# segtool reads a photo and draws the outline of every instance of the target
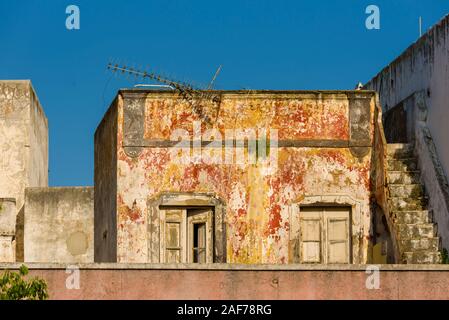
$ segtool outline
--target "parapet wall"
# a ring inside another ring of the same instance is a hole
[[[66,269],[67,265],[52,265],[30,264],[30,275],[44,278],[48,282],[50,299],[180,299],[185,300],[208,299],[213,300],[226,299],[247,300],[258,299],[262,300],[285,299],[343,299],[347,300],[374,299],[402,300],[407,299],[449,299],[449,266],[382,265],[378,274],[379,289],[376,289],[375,271],[367,271],[368,266],[360,265],[329,266],[319,265],[225,265],[221,264],[207,265],[116,264],[92,264],[79,266],[79,289],[67,289],[66,282],[76,287],[75,273],[72,269]],[[19,265],[2,264],[0,269],[17,269]]]

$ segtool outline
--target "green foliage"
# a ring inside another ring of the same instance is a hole
[[[449,257],[448,250],[445,248],[443,248],[441,254],[442,260],[442,264],[449,264]]]
[[[24,265],[22,265],[18,273],[7,270],[0,277],[0,300],[44,300],[48,299],[47,284],[43,279],[35,278],[27,280],[23,278],[28,274],[28,268]]]

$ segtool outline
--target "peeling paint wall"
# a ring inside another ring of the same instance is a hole
[[[349,196],[358,208],[352,219],[352,237],[353,263],[367,263],[370,234],[371,157],[374,126],[374,93],[367,92],[220,92],[220,102],[204,105],[200,113],[194,112],[189,104],[173,93],[130,90],[121,92],[118,99],[117,168],[117,262],[147,262],[151,260],[151,240],[149,235],[148,200],[156,198],[163,193],[212,193],[225,203],[227,263],[289,263],[290,220],[295,207],[299,206],[306,196]],[[226,129],[258,129],[269,128],[278,130],[277,167],[273,168],[264,163],[251,164],[248,160],[243,165],[195,163],[179,164],[171,158],[170,147],[174,143],[169,139],[175,129],[184,129],[193,136],[193,121],[202,121],[202,131],[213,128],[217,129],[224,135]],[[213,121],[209,123],[203,119],[205,114]]]
[[[89,263],[94,261],[94,189],[90,187],[71,187],[53,188],[27,188],[25,194],[25,207],[24,250],[24,262],[81,263]]]
[[[13,217],[14,233],[8,235],[16,240],[10,244],[15,252],[17,247],[17,256],[20,261],[23,256],[23,216],[24,192],[26,187],[48,186],[48,127],[47,120],[31,85],[30,81],[0,81],[0,151],[2,155],[0,159],[0,198],[15,198],[17,211]]]

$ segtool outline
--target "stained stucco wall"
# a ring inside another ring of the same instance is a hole
[[[94,261],[94,189],[90,187],[67,187],[63,188],[27,188],[25,201],[24,258],[25,262],[41,262],[70,263],[74,262],[87,263]]]
[[[428,107],[427,125],[429,128],[437,150],[439,158],[447,177],[449,173],[449,149],[447,145],[447,139],[449,135],[449,94],[449,15],[444,18],[415,43],[364,86],[368,89],[378,91],[384,112],[391,109],[407,98],[420,91],[425,92],[425,102]]]
[[[46,186],[48,182],[48,126],[46,117],[29,81],[0,81],[0,127],[1,133],[0,138],[2,157],[0,168],[0,196],[17,198],[17,207],[22,208],[24,200],[24,188],[32,186]]]
[[[30,142],[29,147],[28,165],[29,169],[27,172],[30,186],[48,186],[48,125],[46,117],[35,92],[31,89],[30,96],[31,103],[30,116],[30,121],[29,136]]]
[[[157,216],[149,222],[148,203],[167,192],[178,193],[211,193],[225,204],[227,263],[287,263],[293,261],[290,247],[292,216],[299,205],[304,201],[345,203],[348,199],[352,208],[352,227],[353,263],[367,263],[370,234],[370,218],[371,152],[373,129],[374,94],[370,92],[221,92],[217,103],[203,105],[202,110],[196,110],[178,95],[167,92],[150,92],[132,90],[121,92],[118,107],[117,194],[117,262],[158,262],[151,243],[155,239],[150,236],[149,225],[158,223]],[[202,130],[216,128],[223,134],[228,129],[258,129],[269,128],[278,130],[277,147],[269,156],[277,154],[277,164],[275,168],[262,163],[252,164],[247,161],[241,165],[196,163],[178,164],[171,158],[170,147],[174,143],[169,139],[175,129],[184,129],[193,137],[193,121],[202,122]]]
[[[20,260],[23,255],[23,216],[24,192],[26,187],[46,187],[48,182],[48,127],[47,120],[34,91],[29,81],[0,81],[0,151],[2,155],[0,159],[0,197],[16,199],[17,212],[13,217],[15,234],[9,235],[15,237],[15,243],[10,244],[17,250],[17,256]]]
[[[117,111],[118,97],[113,103],[102,120],[95,133],[95,167],[94,171],[95,191],[95,261],[100,262],[117,262],[117,216],[116,212],[117,186],[117,135],[118,115]]]

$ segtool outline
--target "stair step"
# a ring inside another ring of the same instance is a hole
[[[421,250],[422,251],[408,252],[404,252],[402,256],[402,262],[408,264],[437,264],[441,263],[441,254],[438,252],[433,251]]]
[[[422,250],[437,251],[439,250],[439,238],[437,237],[432,237],[432,238],[410,239],[400,240],[400,246],[402,250],[402,251],[409,252],[414,252]]]
[[[398,224],[394,227],[397,229],[397,238],[401,240],[416,239],[428,238],[432,238],[436,236],[436,230],[434,225],[430,223],[424,224]]]
[[[430,219],[429,217],[429,213],[426,209],[421,211],[395,211],[391,212],[392,219],[396,222],[394,223],[403,224],[415,224],[422,223],[420,224],[429,223]]]
[[[386,178],[388,185],[388,204],[395,234],[398,242],[400,252],[402,253],[402,263],[413,264],[436,264],[441,263],[441,255],[439,251],[440,244],[440,240],[437,234],[437,229],[436,225],[432,223],[432,217],[426,209],[428,204],[428,198],[425,194],[424,189],[420,181],[420,175],[412,144],[387,144],[387,169]]]
[[[423,197],[411,198],[395,197],[391,197],[388,199],[389,203],[389,207],[391,208],[391,211],[421,211],[426,210],[428,202],[428,198],[425,196]]]
[[[417,169],[417,162],[415,158],[406,158],[404,159],[391,159],[387,160],[387,170],[392,171],[416,171]]]
[[[424,192],[423,188],[421,184],[390,184],[389,187],[389,193],[391,197],[407,197],[418,198],[424,196]]]
[[[413,157],[413,146],[410,144],[388,144],[387,147],[387,156],[390,158],[404,158]]]
[[[415,184],[420,183],[420,171],[387,171],[387,182],[390,184]]]

